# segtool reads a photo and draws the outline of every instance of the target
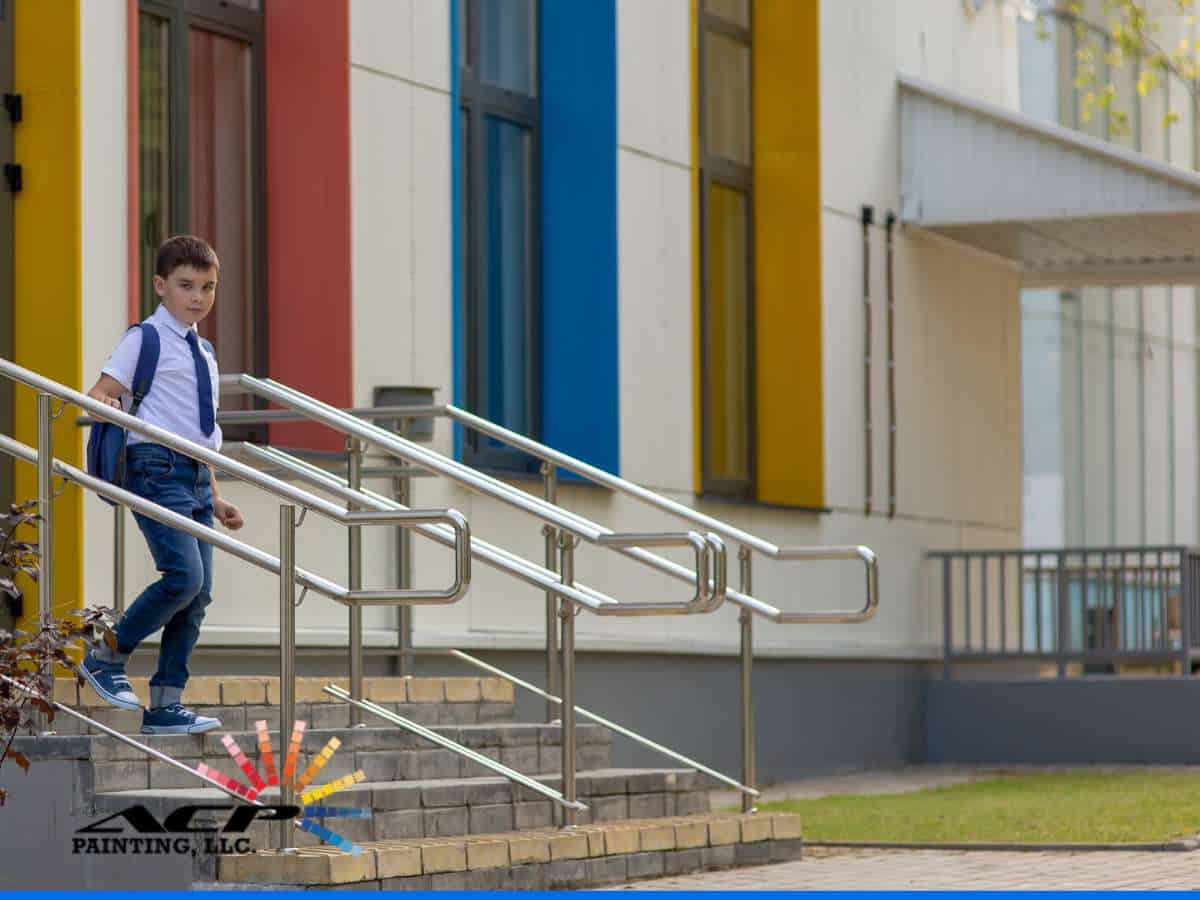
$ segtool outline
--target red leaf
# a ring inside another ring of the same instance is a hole
[[[10,748],[6,752],[5,758],[12,758],[14,762],[26,772],[28,772],[30,765],[28,758],[23,754]]]

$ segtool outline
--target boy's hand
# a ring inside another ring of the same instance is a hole
[[[213,507],[214,517],[225,527],[230,530],[238,530],[243,526],[244,522],[242,515],[235,505],[219,497],[213,499]]]

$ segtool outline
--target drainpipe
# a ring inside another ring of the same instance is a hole
[[[871,394],[871,375],[872,319],[870,293],[870,227],[874,222],[873,206],[863,205],[861,209],[861,216],[863,251],[864,348],[864,426],[865,448],[865,486],[864,517],[870,517],[872,510],[873,486],[872,423]]]
[[[888,519],[896,516],[897,496],[896,445],[897,430],[895,376],[894,331],[895,303],[894,280],[894,227],[897,217],[893,211],[888,210],[885,217],[886,244],[887,346],[888,424],[888,467],[889,475],[888,498]]]

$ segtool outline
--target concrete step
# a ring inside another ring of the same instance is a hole
[[[380,677],[363,679],[366,698],[424,725],[455,725],[512,721],[514,704],[513,684],[497,678],[451,677]],[[201,714],[218,717],[225,729],[252,729],[256,720],[266,719],[273,729],[278,727],[279,678],[267,676],[200,676],[189,679],[182,701]],[[348,689],[348,678],[300,677],[296,687],[297,717],[315,728],[344,727],[350,724],[350,705],[324,692],[323,686],[332,683]],[[123,733],[138,733],[142,712],[116,709],[103,701],[86,682],[80,685],[72,678],[56,678],[53,698]],[[70,716],[57,714],[52,727],[61,734],[100,733]],[[132,688],[144,705],[151,696],[147,678],[130,677]],[[381,722],[379,718],[364,712],[364,722]]]
[[[272,850],[219,856],[215,883],[196,887],[283,886],[302,885],[307,888],[392,889],[454,889],[458,890],[579,888],[623,884],[637,879],[801,858],[802,848],[800,817],[790,814],[705,814],[652,820],[620,820],[575,828],[370,842],[357,855],[326,847],[303,848],[288,853]]]
[[[337,737],[341,745],[313,782],[320,785],[362,769],[368,781],[406,781],[441,778],[490,777],[492,771],[396,726],[318,729],[306,731],[297,771],[305,769],[331,738]],[[85,796],[78,798],[84,809],[95,794],[117,791],[197,786],[197,778],[106,735],[57,735],[17,736],[13,747],[31,759],[71,759],[79,761]],[[503,723],[483,725],[436,726],[432,729],[524,774],[552,773],[561,770],[561,730],[558,725]],[[137,735],[143,743],[195,769],[202,761],[241,781],[244,777],[221,741],[226,733],[232,734],[242,751],[262,772],[255,730],[219,729],[203,735]],[[600,726],[585,722],[577,727],[577,770],[606,769],[611,763],[611,734]],[[272,728],[271,740],[278,771],[282,771],[288,741]]]
[[[404,838],[454,836],[544,828],[556,825],[555,804],[537,792],[499,777],[362,782],[319,801],[326,805],[371,808],[371,819],[317,819],[320,824],[357,843]],[[580,824],[636,818],[649,819],[710,811],[709,792],[715,783],[690,769],[606,769],[577,772],[577,797],[590,808],[577,817]],[[227,796],[213,787],[115,791],[96,795],[96,813],[116,812],[138,803],[160,819],[182,804],[224,802]],[[256,849],[271,846],[267,822],[253,824],[247,835]],[[297,830],[295,840],[299,846],[316,846],[320,842],[310,833]],[[561,775],[538,775],[536,780],[561,790]],[[272,787],[259,798],[271,803],[278,794]]]

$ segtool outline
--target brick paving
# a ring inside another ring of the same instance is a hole
[[[1200,889],[1200,852],[1145,852],[1141,851],[1045,852],[893,850],[809,848],[804,860],[742,869],[642,881],[616,888],[620,890],[760,890],[989,889],[993,890],[1134,889]]]

